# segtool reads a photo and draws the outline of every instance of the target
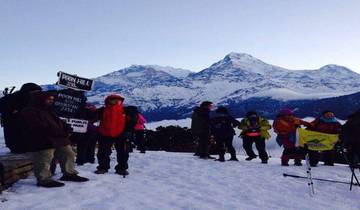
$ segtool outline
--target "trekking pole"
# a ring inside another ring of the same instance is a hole
[[[310,162],[309,157],[309,153],[307,153],[305,157],[306,161],[307,171],[306,170],[308,180],[309,192],[310,196],[313,196],[315,194],[314,189],[312,177],[311,170]]]
[[[348,184],[350,185],[351,183],[343,181],[333,180],[318,178],[311,178],[314,180],[322,181],[326,182],[339,183],[344,184]],[[308,179],[308,177],[296,175],[291,174],[283,173],[283,176],[286,177],[299,178],[304,179]],[[356,183],[354,183],[354,185],[359,185]]]

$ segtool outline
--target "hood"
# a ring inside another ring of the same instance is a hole
[[[42,89],[40,86],[34,83],[25,83],[25,84],[21,86],[20,91],[23,92],[39,91],[43,90]]]
[[[105,101],[105,105],[110,105],[110,100],[117,99],[122,101],[123,103],[124,99],[123,97],[119,95],[113,94],[114,95],[110,95],[106,97]]]

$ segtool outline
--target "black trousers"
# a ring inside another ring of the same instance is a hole
[[[246,153],[249,157],[256,157],[256,155],[253,150],[252,147],[253,143],[255,143],[255,145],[258,151],[260,159],[262,160],[266,160],[268,159],[268,155],[265,149],[265,139],[261,137],[254,137],[244,136],[243,139],[243,148],[245,149]]]
[[[77,140],[76,138],[77,144],[77,152],[76,163],[81,164],[88,163],[86,162],[93,163],[95,162],[95,149],[98,138],[98,133],[95,131],[88,131],[87,133],[81,134],[75,134],[78,135]]]
[[[209,155],[209,144],[210,134],[208,133],[199,133],[201,134],[196,134],[195,138],[196,138],[198,142],[197,155],[199,155],[201,157],[208,157]]]
[[[123,135],[113,138],[115,137],[110,137],[100,136],[98,143],[99,144],[97,156],[98,160],[98,169],[103,169],[107,170],[110,169],[110,156],[112,152],[112,147],[115,143],[115,147],[117,154],[117,165],[115,166],[115,170],[119,171],[128,169],[128,164],[129,154],[128,150],[129,144],[125,135],[123,133]]]
[[[134,141],[137,147],[137,149],[141,151],[141,152],[145,152],[145,139],[144,132],[145,134],[144,130],[136,130],[134,133]]]
[[[317,165],[320,159],[322,159],[323,160],[325,164],[334,164],[335,156],[336,156],[336,152],[333,150],[321,151],[323,152],[313,151],[310,150],[308,151],[309,155],[310,164],[313,166]]]
[[[233,146],[232,144],[233,140],[233,136],[227,136],[229,137],[223,136],[215,136],[215,139],[217,147],[218,153],[220,157],[225,155],[226,147],[231,156],[232,157],[236,157],[236,151]]]

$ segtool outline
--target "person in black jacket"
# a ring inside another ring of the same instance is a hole
[[[360,163],[360,138],[359,140],[360,132],[360,110],[359,110],[349,116],[347,121],[342,127],[340,137],[340,142],[342,147],[347,149],[348,153],[349,163],[353,166],[358,166]]]
[[[191,127],[191,131],[194,137],[198,142],[198,146],[197,153],[201,159],[205,159],[212,158],[209,154],[208,141],[209,143],[210,135],[210,129],[209,114],[213,106],[213,103],[209,101],[205,101],[201,103],[200,107],[196,107],[193,112],[192,116]]]
[[[240,122],[238,121],[229,114],[228,110],[224,107],[217,107],[219,108],[215,111],[216,113],[210,120],[211,134],[214,135],[214,136],[216,143],[219,156],[218,160],[222,162],[226,160],[224,159],[225,151],[225,145],[230,155],[231,153],[231,158],[228,160],[235,161],[239,161],[236,157],[236,152],[232,144],[233,138],[235,134],[235,132],[234,127],[239,126]]]
[[[24,140],[26,137],[27,147],[27,151],[32,153],[34,173],[37,179],[37,185],[43,187],[60,187],[64,185],[62,182],[57,182],[51,178],[50,163],[54,156],[55,155],[59,161],[63,175],[59,180],[66,181],[70,181],[81,182],[88,181],[88,179],[77,175],[79,173],[75,170],[74,161],[75,155],[70,145],[69,134],[69,129],[66,125],[52,110],[52,105],[55,98],[47,92],[39,92],[33,94],[30,105],[22,110],[20,114],[23,124],[23,130]]]

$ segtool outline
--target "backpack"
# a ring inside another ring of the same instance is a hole
[[[138,121],[138,111],[136,106],[128,106],[123,109],[125,109],[126,119],[126,126],[125,130],[130,132],[134,130],[134,128],[136,125]]]

